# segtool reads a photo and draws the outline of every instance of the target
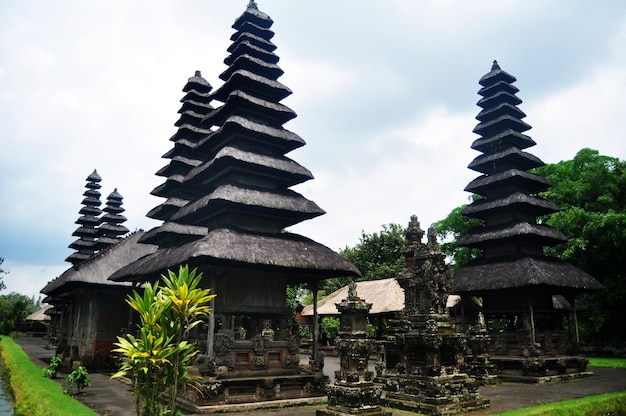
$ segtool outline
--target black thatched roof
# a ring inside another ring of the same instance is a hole
[[[140,258],[156,251],[156,246],[143,244],[138,243],[139,238],[144,234],[143,231],[138,231],[131,234],[116,244],[100,252],[79,264],[73,267],[68,269],[58,277],[47,284],[40,292],[53,298],[76,286],[83,285],[125,286],[130,284],[122,282],[114,282],[107,280],[114,272]]]
[[[277,149],[278,152],[285,153],[298,148],[305,144],[304,140],[296,134],[284,128],[278,128],[256,122],[237,115],[234,115],[227,118],[221,127],[201,140],[196,147],[197,150],[204,153],[212,153],[216,151],[227,143],[232,145],[237,142],[231,139],[235,138],[239,141],[244,141],[252,144],[259,143],[265,147]]]
[[[240,187],[233,185],[222,185],[210,194],[188,204],[180,209],[176,214],[172,215],[171,220],[177,222],[209,226],[216,218],[220,218],[229,211],[245,212],[253,217],[257,218],[260,225],[265,222],[264,217],[271,217],[281,224],[280,228],[284,228],[302,221],[321,215],[325,213],[319,206],[296,192],[287,189],[274,192]]]
[[[243,172],[254,176],[257,182],[261,177],[265,177],[285,188],[314,178],[310,171],[286,156],[277,156],[261,154],[242,150],[231,146],[226,146],[219,151],[211,161],[191,170],[185,178],[186,183],[192,184],[196,183],[200,184],[209,182],[213,183],[226,182],[230,181],[229,177],[235,178]]]
[[[519,192],[504,197],[493,200],[489,200],[483,199],[475,201],[464,209],[461,213],[466,216],[480,219],[484,219],[492,214],[515,209],[515,210],[532,212],[536,215],[544,215],[559,211],[558,205],[534,195],[529,195]]]
[[[499,133],[485,137],[478,138],[472,143],[471,148],[481,152],[486,152],[491,149],[512,146],[523,149],[536,145],[535,141],[527,135],[518,132],[511,129],[507,129]]]
[[[551,227],[538,224],[533,224],[526,222],[519,222],[498,227],[477,227],[473,229],[467,234],[461,237],[458,242],[460,246],[479,247],[486,242],[497,243],[504,240],[509,241],[518,241],[524,239],[530,239],[537,242],[542,245],[552,245],[567,241],[567,237],[561,232]]]
[[[179,265],[188,264],[192,267],[200,265],[227,265],[246,268],[266,269],[288,274],[294,279],[321,279],[340,276],[360,276],[359,269],[330,249],[305,237],[290,232],[277,235],[269,235],[239,232],[231,229],[220,228],[212,230],[204,237],[181,246],[160,250],[121,269],[109,278],[115,281],[140,281],[144,279],[156,278],[169,269],[177,269]]]
[[[507,171],[491,175],[483,175],[475,179],[466,186],[465,191],[482,194],[495,187],[503,187],[507,186],[527,189],[531,193],[535,193],[547,190],[551,186],[551,182],[547,179],[541,176],[517,169],[509,169]]]
[[[514,147],[510,147],[500,152],[489,154],[484,154],[477,157],[468,165],[468,168],[483,173],[492,173],[497,165],[494,162],[505,165],[523,167],[524,170],[528,170],[545,165],[538,157]]]
[[[590,291],[601,289],[602,285],[590,275],[566,262],[554,258],[544,257],[522,256],[524,257],[503,257],[477,260],[455,271],[452,293],[463,294],[478,294],[501,290],[526,288],[550,291],[557,293]]]
[[[206,227],[190,225],[185,225],[167,221],[161,225],[152,229],[144,234],[140,239],[139,242],[143,244],[151,244],[158,245],[160,248],[176,246],[182,244],[198,239],[204,236],[208,233],[208,229]]]

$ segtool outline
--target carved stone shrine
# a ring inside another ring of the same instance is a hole
[[[423,233],[416,216],[412,216],[406,231],[405,268],[397,277],[398,282],[405,292],[405,307],[399,319],[390,321],[388,340],[385,344],[384,364],[378,363],[376,381],[385,382],[385,395],[382,403],[392,407],[411,410],[429,414],[450,414],[479,409],[489,406],[489,401],[481,398],[478,390],[479,382],[464,372],[464,353],[469,337],[456,331],[455,323],[447,311],[446,303],[452,278],[452,268],[445,263],[445,255],[440,252],[434,228],[428,229],[428,243],[422,243]]]
[[[366,339],[367,315],[372,305],[359,298],[356,291],[356,284],[352,281],[349,286],[348,297],[335,305],[340,313],[340,329],[339,338],[335,345],[340,358],[340,369],[336,371],[334,384],[327,386],[328,403],[326,409],[317,410],[317,416],[364,415],[372,416],[381,415],[391,415],[391,413],[384,411],[379,405],[382,387],[373,384],[373,372],[368,370],[368,361],[373,341]]]

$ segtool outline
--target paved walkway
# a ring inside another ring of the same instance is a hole
[[[520,408],[611,392],[626,391],[626,369],[591,368],[595,375],[589,378],[551,384],[531,384],[503,383],[493,386],[480,387],[481,396],[491,401],[491,408],[465,414],[471,416],[494,414]],[[109,374],[91,373],[93,384],[85,389],[85,393],[76,398],[94,410],[100,416],[135,416],[135,398],[130,391],[128,386],[119,381],[110,380]],[[35,364],[43,368],[55,352],[46,348],[46,341],[41,338],[26,337],[15,339]],[[220,413],[238,416],[252,415],[257,416],[314,416],[317,409],[325,408],[324,404],[319,406],[293,407],[282,409],[267,409],[236,413]],[[326,356],[325,374],[334,374],[333,369],[338,366],[338,358]],[[414,413],[390,409],[394,416],[403,416],[414,415]],[[66,389],[65,374],[59,373],[59,383]]]

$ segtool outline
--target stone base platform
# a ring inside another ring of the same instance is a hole
[[[579,356],[564,356],[515,357],[507,356],[491,356],[491,362],[499,367],[499,372],[498,377],[500,381],[543,384],[582,378],[593,376],[593,372],[587,370],[587,365],[588,361],[585,357]]]
[[[478,390],[479,384],[475,379],[461,373],[447,375],[435,376],[415,376],[417,375],[391,377],[386,384],[387,388],[381,398],[381,404],[385,406],[428,414],[447,415],[467,412],[486,408],[490,406],[490,400],[481,398]]]
[[[216,409],[221,408],[221,412],[242,410],[233,410],[238,407],[248,410],[252,410],[256,408],[262,408],[261,403],[270,403],[269,407],[281,407],[287,405],[284,401],[293,401],[292,405],[309,404],[317,404],[326,402],[325,391],[324,389],[328,382],[328,377],[320,373],[314,374],[284,375],[249,377],[219,378],[212,378],[201,380],[199,388],[201,393],[191,389],[182,395],[181,408],[194,413],[216,413]],[[274,405],[271,402],[281,402]]]
[[[385,410],[380,407],[376,406],[371,408],[360,408],[356,409],[339,407],[328,407],[324,409],[318,409],[316,412],[316,416],[392,416],[392,413]]]

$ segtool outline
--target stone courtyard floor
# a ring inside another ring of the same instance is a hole
[[[520,408],[611,392],[626,391],[626,369],[613,369],[589,367],[594,373],[594,377],[551,384],[533,384],[503,383],[491,386],[484,386],[480,388],[481,397],[491,400],[491,407],[487,409],[468,413],[466,415],[474,416],[494,414]],[[100,416],[135,416],[135,399],[127,385],[119,381],[110,380],[109,374],[99,373],[90,373],[93,384],[85,389],[85,394],[76,398],[94,410]],[[31,337],[15,339],[35,364],[43,368],[54,352],[46,347],[46,342],[43,338]],[[315,406],[293,407],[278,409],[261,409],[252,411],[219,413],[219,414],[266,416],[314,416],[317,409],[325,408],[325,404]],[[338,367],[338,357],[326,356],[325,373],[333,379],[334,369]],[[411,412],[390,409],[394,416],[402,416],[415,415]],[[60,373],[58,381],[65,388],[65,375]]]

